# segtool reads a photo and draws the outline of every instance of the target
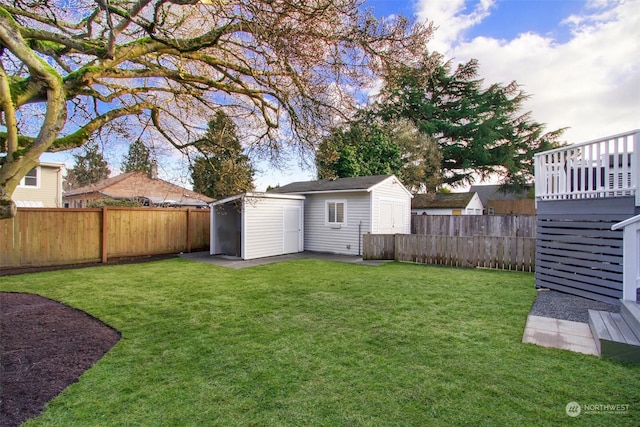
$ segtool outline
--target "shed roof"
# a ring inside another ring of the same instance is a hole
[[[214,199],[160,179],[153,179],[143,172],[137,171],[123,174],[100,181],[96,183],[65,192],[64,197],[71,197],[93,193],[117,199],[145,198],[156,204],[168,204],[186,206],[203,206],[213,201]]]
[[[529,198],[529,193],[534,184],[527,184],[525,188],[521,191],[504,191],[500,185],[472,185],[469,190],[469,192],[476,192],[482,202],[483,206],[487,206],[489,200],[517,200]]]
[[[476,193],[474,192],[468,192],[466,193],[438,193],[416,194],[412,200],[411,205],[412,209],[452,208],[466,208],[469,204]]]
[[[258,199],[262,198],[303,200],[306,198],[300,195],[286,194],[272,194],[264,192],[248,192],[232,196],[212,202],[209,206],[217,206],[243,199],[249,198]]]
[[[390,178],[395,178],[395,175],[377,175],[375,176],[354,177],[311,181],[307,181],[295,182],[270,190],[270,192],[277,193],[293,193],[304,194],[320,192],[360,191],[371,191],[372,188]]]

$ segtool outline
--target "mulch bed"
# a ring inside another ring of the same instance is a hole
[[[84,312],[37,295],[18,293],[0,293],[0,426],[7,427],[19,426],[23,422],[42,413],[46,403],[75,381],[113,346],[120,340],[120,333]]]

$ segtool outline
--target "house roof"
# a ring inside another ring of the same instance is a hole
[[[61,169],[65,167],[65,164],[61,163],[45,162],[40,162],[39,165],[40,167],[44,167],[61,170]]]
[[[273,194],[262,192],[247,192],[215,201],[209,204],[212,206],[217,206],[236,201],[237,200],[249,198],[258,199],[263,198],[286,199],[303,200],[306,198],[300,195],[286,194]]]
[[[398,179],[393,175],[378,175],[374,176],[354,177],[312,181],[295,182],[270,190],[270,192],[277,193],[293,193],[302,194],[328,192],[365,191],[371,191],[377,185],[391,178]]]
[[[169,204],[185,206],[202,206],[213,201],[214,199],[160,179],[152,179],[146,173],[137,171],[123,174],[103,180],[99,182],[75,189],[65,193],[63,197],[72,197],[82,195],[95,193],[116,199],[146,198],[155,204]]]
[[[524,190],[520,191],[506,191],[502,190],[500,185],[472,185],[469,190],[469,192],[477,192],[483,206],[487,206],[489,200],[517,200],[529,198],[529,193],[534,184],[528,184]]]
[[[416,194],[412,200],[411,207],[413,209],[423,209],[446,208],[466,208],[469,204],[476,193],[474,192],[470,192],[466,193],[440,193]]]

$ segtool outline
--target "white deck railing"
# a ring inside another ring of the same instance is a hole
[[[640,156],[633,153],[640,153],[640,129],[621,134],[540,153],[535,155],[535,182],[536,200],[556,200],[632,196],[636,198],[636,206],[640,206]]]

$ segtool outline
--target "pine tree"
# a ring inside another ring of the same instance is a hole
[[[194,147],[200,152],[190,167],[193,184],[193,190],[213,198],[219,199],[254,190],[253,179],[254,171],[249,158],[244,152],[237,134],[237,129],[233,121],[225,114],[219,111],[209,123],[207,131],[203,138],[195,142]]]
[[[418,65],[405,65],[391,70],[386,77],[378,102],[372,109],[383,121],[392,121],[401,118],[408,120],[424,135],[436,142],[441,155],[441,180],[453,186],[473,182],[476,177],[500,176],[505,184],[520,186],[530,181],[533,176],[533,158],[535,153],[551,149],[561,145],[559,139],[564,129],[543,133],[544,124],[533,121],[529,113],[521,111],[528,96],[515,81],[506,85],[498,84],[485,85],[478,75],[479,63],[474,59],[453,69],[451,62],[444,62],[439,54],[426,54]]]
[[[124,173],[139,171],[147,173],[151,171],[152,162],[150,149],[146,147],[142,141],[138,139],[138,140],[131,144],[129,148],[128,153],[123,160],[122,169]]]
[[[75,162],[74,167],[68,170],[64,183],[64,190],[67,191],[95,183],[108,178],[111,172],[105,159],[97,144],[84,145],[84,153],[74,155]]]

